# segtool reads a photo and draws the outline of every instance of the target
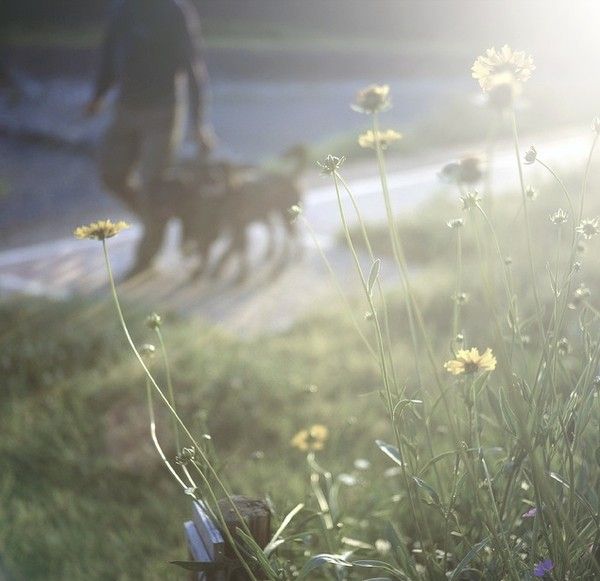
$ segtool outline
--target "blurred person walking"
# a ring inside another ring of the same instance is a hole
[[[93,96],[86,106],[86,113],[91,116],[100,111],[110,89],[115,85],[118,90],[113,117],[100,149],[99,166],[104,185],[130,209],[140,216],[144,229],[144,234],[137,248],[134,265],[127,274],[128,278],[148,269],[162,244],[168,220],[174,215],[174,194],[165,173],[177,144],[174,137],[176,121],[177,100],[176,81],[183,76],[187,76],[189,103],[189,119],[196,133],[200,154],[205,155],[210,148],[211,132],[204,123],[205,91],[207,80],[206,68],[200,52],[200,26],[196,8],[186,0],[120,0],[113,3],[106,31]],[[135,168],[139,178],[136,186],[131,184]]]

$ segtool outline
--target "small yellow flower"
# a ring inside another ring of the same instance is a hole
[[[444,364],[444,368],[453,375],[467,374],[479,371],[491,371],[495,369],[497,362],[489,347],[481,356],[477,348],[473,348],[469,350],[462,349],[457,352],[455,360],[450,360]]]
[[[377,131],[376,133],[371,130],[369,130],[359,136],[358,143],[362,148],[367,148],[376,149],[376,142],[379,142],[382,149],[386,149],[392,143],[401,139],[402,135],[394,130],[389,129],[384,131]]]
[[[391,106],[390,93],[390,89],[389,85],[377,85],[373,84],[360,91],[357,95],[355,104],[351,107],[356,110],[363,113],[370,114],[389,109]]]
[[[73,233],[76,238],[81,239],[91,239],[102,240],[113,237],[123,230],[129,228],[129,224],[123,221],[113,223],[108,219],[91,223],[86,226],[81,226],[75,229]]]
[[[308,429],[300,430],[291,440],[291,445],[302,451],[312,451],[321,450],[324,448],[324,444],[328,437],[329,432],[327,427],[319,424],[315,424]]]
[[[499,50],[493,48],[487,49],[484,55],[478,57],[472,67],[472,75],[479,83],[484,92],[488,92],[499,85],[513,82],[517,85],[526,81],[530,78],[532,72],[535,68],[533,62],[533,58],[522,51],[515,51],[506,44]]]

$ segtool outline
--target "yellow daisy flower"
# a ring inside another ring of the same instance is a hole
[[[484,92],[488,92],[499,84],[499,79],[503,85],[509,79],[516,83],[522,83],[528,80],[535,67],[533,63],[533,58],[522,51],[515,51],[506,44],[499,50],[493,48],[487,49],[484,55],[478,57],[472,67],[472,75],[479,83]]]
[[[389,130],[374,132],[369,130],[359,136],[358,143],[362,148],[368,148],[375,149],[376,145],[376,141],[378,141],[382,149],[387,149],[390,143],[392,143],[401,139],[402,135],[394,130],[388,129]]]
[[[108,219],[91,223],[86,226],[81,226],[75,229],[73,233],[76,238],[81,239],[91,239],[102,240],[113,237],[123,230],[129,228],[129,224],[123,221],[113,223]]]
[[[497,361],[490,348],[487,348],[485,352],[480,355],[477,348],[472,348],[469,350],[457,350],[456,359],[448,361],[444,364],[444,368],[453,375],[467,374],[479,371],[493,371],[496,367]]]
[[[292,446],[302,451],[312,451],[321,450],[324,448],[324,444],[328,437],[329,432],[327,427],[319,424],[315,424],[308,429],[301,430],[292,438],[291,443]]]

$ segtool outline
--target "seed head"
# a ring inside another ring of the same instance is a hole
[[[538,196],[538,190],[532,186],[530,185],[528,186],[527,186],[525,190],[525,194],[528,199],[532,201],[536,199]]]
[[[346,158],[343,156],[339,157],[328,154],[321,162],[317,162],[317,165],[322,169],[322,174],[327,175],[331,175],[339,170],[345,161]]]
[[[524,156],[525,164],[530,165],[534,163],[536,161],[537,157],[537,152],[534,146],[532,144]]]
[[[185,447],[182,449],[180,454],[176,455],[175,460],[176,463],[184,466],[195,460],[196,456],[196,448],[192,446],[193,447]]]
[[[452,229],[456,229],[461,228],[464,224],[464,220],[461,218],[454,218],[456,219],[452,219],[447,222],[447,226]]]
[[[571,303],[568,305],[571,309],[575,309],[579,307],[585,300],[591,296],[591,290],[582,282],[576,290],[574,291]]]
[[[389,109],[391,107],[390,88],[388,85],[378,85],[374,84],[365,88],[358,93],[355,102],[352,106],[353,109],[362,113],[371,114]]]
[[[462,202],[463,206],[463,210],[470,210],[475,209],[482,200],[477,191],[473,191],[463,195],[460,198]]]
[[[156,349],[154,345],[147,343],[142,345],[141,345],[138,350],[139,353],[141,357],[148,360],[150,359],[155,355]]]
[[[296,220],[302,213],[302,209],[300,205],[296,204],[294,205],[293,205],[288,209],[288,213],[292,221]]]
[[[555,212],[555,213],[550,216],[550,220],[554,225],[558,225],[559,226],[564,223],[568,220],[568,213],[564,210],[560,208]]]
[[[588,240],[600,233],[600,217],[596,217],[592,219],[586,219],[582,220],[580,224],[576,229],[586,240]]]
[[[557,345],[558,353],[563,356],[567,355],[569,353],[570,349],[570,344],[567,338],[563,337],[558,341]]]
[[[146,326],[153,330],[158,328],[162,325],[162,320],[160,316],[156,313],[153,313],[147,317],[146,320]]]

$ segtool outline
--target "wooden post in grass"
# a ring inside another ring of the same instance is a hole
[[[205,504],[200,501],[194,501],[193,508],[193,520],[184,524],[190,560],[206,564],[206,571],[201,573],[193,571],[190,576],[190,581],[223,581],[228,578],[220,565],[227,561],[236,563],[237,559],[235,553],[210,515]],[[260,547],[264,548],[271,538],[270,511],[265,501],[253,499],[243,496],[233,496],[230,500],[226,498],[219,501],[219,508],[224,517],[226,525],[233,538],[242,527],[238,514],[242,517],[253,538]],[[236,581],[246,581],[248,578],[240,564],[240,568],[230,579]]]

